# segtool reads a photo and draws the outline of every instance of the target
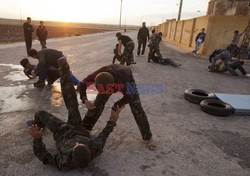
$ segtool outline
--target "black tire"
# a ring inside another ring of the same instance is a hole
[[[201,110],[209,114],[217,116],[229,116],[233,114],[234,112],[234,110],[232,106],[220,100],[209,99],[201,101],[200,106]]]
[[[195,89],[187,89],[184,94],[184,97],[186,100],[196,104],[200,104],[201,101],[207,99],[216,99],[216,95],[213,93],[205,90]]]

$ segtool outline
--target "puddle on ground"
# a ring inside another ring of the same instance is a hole
[[[22,111],[34,108],[35,106],[35,104],[33,100],[26,95],[29,94],[29,89],[30,89],[34,86],[28,86],[28,87],[24,85],[18,85],[20,86],[10,87],[0,87],[0,113],[3,113],[17,111]]]
[[[52,94],[50,99],[51,101],[51,106],[56,107],[60,107],[62,105],[63,99],[61,91],[61,88],[60,83],[56,82],[57,83],[54,83],[51,87]]]
[[[21,65],[7,64],[0,64],[0,66],[10,67],[13,70],[11,71],[10,71],[8,75],[7,75],[2,78],[12,81],[21,81],[26,80],[28,79],[24,73],[23,72],[23,67]]]

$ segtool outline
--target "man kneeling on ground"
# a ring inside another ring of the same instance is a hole
[[[232,75],[237,76],[239,76],[238,75],[235,70],[239,69],[243,76],[250,76],[245,70],[242,65],[245,63],[242,61],[238,61],[230,62],[231,58],[231,55],[229,51],[225,49],[217,49],[210,55],[209,60],[211,64],[208,68],[210,72],[224,72],[229,71]],[[220,61],[217,65],[216,63],[219,59]]]
[[[69,121],[65,122],[45,111],[38,111],[35,115],[35,120],[26,122],[32,125],[29,130],[32,137],[34,138],[33,143],[33,148],[35,156],[41,161],[45,164],[52,165],[56,167],[60,170],[68,170],[76,168],[86,167],[90,161],[99,156],[103,151],[104,146],[109,135],[113,130],[116,125],[117,120],[120,112],[123,108],[116,107],[116,111],[111,110],[111,116],[107,123],[106,127],[102,131],[95,139],[91,139],[90,135],[88,130],[84,128],[84,124],[81,118],[80,113],[78,109],[78,105],[77,96],[73,85],[71,81],[71,77],[68,64],[65,58],[58,60],[60,67],[60,79],[63,98],[66,106],[68,110],[68,120]],[[58,154],[54,155],[50,154],[46,149],[46,147],[42,140],[42,132],[44,127],[46,127],[53,133],[53,137],[56,142],[56,147]]]
[[[21,60],[20,63],[24,68],[24,70],[23,71],[26,76],[30,79],[35,79],[36,77],[36,76],[34,73],[32,76],[32,72],[33,74],[37,66],[36,65],[32,65],[28,59],[26,58],[25,58]],[[52,67],[50,67],[48,71],[46,79],[47,79],[49,85],[53,84],[60,76],[59,75],[59,71],[56,69]]]

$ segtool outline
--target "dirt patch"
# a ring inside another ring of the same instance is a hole
[[[78,36],[86,34],[99,33],[103,32],[112,31],[108,29],[86,28],[80,27],[76,27],[50,26],[46,26],[46,27],[48,31],[48,38],[68,37],[73,36]],[[10,43],[15,42],[24,41],[24,38],[23,29],[22,25],[16,25],[0,24],[0,43]],[[36,39],[36,35],[34,30],[33,35],[33,39]],[[35,31],[37,26],[33,26]]]

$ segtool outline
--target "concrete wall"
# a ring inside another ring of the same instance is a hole
[[[249,0],[210,0],[207,13],[209,15],[246,15],[250,16],[250,11]]]
[[[163,36],[168,40],[172,41],[185,47],[195,48],[195,39],[196,35],[200,32],[202,28],[205,28],[207,36],[205,41],[198,53],[199,54],[209,55],[214,49],[227,47],[231,43],[233,36],[234,30],[238,30],[241,32],[247,27],[249,20],[249,16],[211,16],[207,15],[202,17],[191,19],[179,21],[175,21],[171,20],[157,26],[156,29],[157,32],[163,32]]]

